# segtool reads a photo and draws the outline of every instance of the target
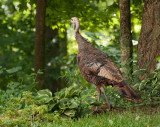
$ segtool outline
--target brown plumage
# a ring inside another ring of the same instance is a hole
[[[80,25],[79,21],[77,17],[73,17],[71,20],[71,23],[73,23],[73,27],[75,32],[75,37],[78,44],[78,49],[77,60],[80,72],[87,81],[92,83],[96,85],[97,87],[98,102],[99,100],[100,102],[100,96],[101,92],[103,92],[105,96],[107,103],[110,109],[110,104],[104,89],[104,86],[108,85],[112,85],[114,87],[119,91],[121,95],[123,95],[126,99],[135,101],[136,102],[141,102],[142,100],[138,94],[127,84],[125,82],[120,71],[113,61],[107,55],[101,51],[94,47],[80,35],[79,30],[79,25]]]

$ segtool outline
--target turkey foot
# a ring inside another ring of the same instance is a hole
[[[101,92],[100,87],[97,87],[97,99],[98,103],[100,100]],[[97,105],[94,111],[97,112],[98,112],[98,107]]]
[[[113,107],[111,103],[109,103],[103,102],[103,105],[107,105],[110,110],[112,107]]]
[[[96,109],[95,107],[94,112],[98,112],[98,106],[96,106]]]

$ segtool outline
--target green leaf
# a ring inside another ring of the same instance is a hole
[[[160,56],[155,59],[158,61],[160,60]]]
[[[17,67],[16,67],[6,70],[9,74],[17,72],[20,70],[22,70],[22,68],[23,67],[19,66]]]
[[[152,72],[147,78],[152,79],[156,77],[157,75],[157,73],[156,72]]]
[[[75,110],[66,110],[64,113],[65,115],[70,116],[74,116],[76,112]]]
[[[157,79],[158,77],[160,80],[160,73],[158,73],[157,75]]]
[[[44,74],[44,72],[40,71],[38,71],[37,74]]]
[[[49,111],[51,111],[57,104],[58,103],[54,103],[54,102],[50,104],[49,105]]]
[[[80,95],[81,96],[92,95],[90,94],[94,95],[95,90],[91,89],[86,89],[88,90],[83,90]]]
[[[52,92],[47,89],[45,90],[41,90],[36,93],[38,94],[35,99],[41,101],[46,102],[44,103],[49,103],[52,99],[53,101]]]
[[[87,97],[83,100],[82,101],[87,104],[90,105],[88,104],[92,104],[96,102],[96,98],[92,96],[88,97]]]
[[[69,102],[70,99],[66,98],[62,98],[59,102],[60,103],[64,103]]]
[[[139,69],[141,70],[137,70],[133,72],[133,75],[139,76],[138,75],[146,73],[148,71],[145,69]]]
[[[63,98],[65,95],[65,89],[62,89],[62,90],[55,93],[53,94],[55,95],[54,98],[57,99]]]
[[[53,98],[50,98],[46,95],[42,95],[40,96],[36,96],[35,99],[36,100],[40,101],[41,103],[41,101],[45,103],[49,103],[52,99],[53,101]]]
[[[52,97],[52,92],[50,90],[46,89],[45,90],[41,90],[36,93],[39,95],[47,95],[48,97]]]
[[[2,72],[4,71],[0,70],[0,74],[4,73]]]
[[[60,104],[59,107],[61,109],[65,109],[69,107],[65,104]]]
[[[71,105],[68,107],[72,109],[73,108],[78,108],[79,104],[78,106],[78,101],[77,101],[73,99],[71,101]]]
[[[68,105],[70,105],[70,99],[66,98],[64,98],[60,100],[59,103],[59,107],[60,109],[64,109],[68,108]]]

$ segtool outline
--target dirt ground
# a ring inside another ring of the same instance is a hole
[[[96,111],[96,107],[92,107],[91,110],[94,111],[95,114],[110,111],[121,113],[125,111],[130,110],[132,112],[141,111],[146,114],[149,114],[160,113],[160,103],[156,103],[156,104],[141,105],[137,105],[139,106],[124,108],[126,107],[113,107],[109,110],[108,106],[107,105],[99,106],[98,106]]]

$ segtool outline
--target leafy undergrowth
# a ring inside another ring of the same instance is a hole
[[[148,77],[141,82],[135,81],[136,83],[133,87],[138,93],[138,90],[143,100],[142,104],[137,104],[133,102],[127,100],[121,97],[115,88],[111,87],[106,87],[106,92],[111,104],[113,105],[113,111],[111,112],[108,111],[108,107],[104,107],[101,103],[105,101],[103,93],[101,96],[101,102],[97,104],[97,93],[95,87],[90,87],[90,89],[81,85],[73,85],[63,89],[61,91],[57,92],[52,95],[51,91],[45,90],[36,91],[34,86],[36,85],[35,78],[36,74],[26,75],[22,76],[18,76],[18,80],[14,81],[15,71],[16,73],[22,68],[17,68],[9,69],[1,68],[1,73],[8,75],[6,78],[8,83],[6,90],[0,90],[0,126],[5,127],[17,126],[18,125],[23,127],[28,126],[32,126],[36,127],[41,126],[63,126],[94,126],[107,126],[122,127],[128,126],[133,127],[142,126],[157,126],[159,123],[158,119],[160,118],[160,113],[156,113],[151,115],[152,112],[157,112],[156,108],[146,108],[146,105],[151,105],[160,102],[160,76],[159,71],[155,71]],[[97,105],[99,110],[101,107],[101,112],[106,111],[106,113],[96,117],[94,114],[95,105],[96,107]],[[135,109],[130,111],[126,111],[126,107],[131,109],[134,107],[140,107],[139,111],[135,112]],[[140,73],[137,70],[134,74]],[[146,111],[150,111],[147,114]]]
[[[6,101],[5,105],[0,106],[1,115],[0,116],[0,126],[10,127],[11,126],[32,126],[36,127],[41,126],[48,126],[46,127],[52,126],[56,127],[63,126],[79,127],[84,126],[88,127],[91,126],[106,126],[121,127],[123,124],[123,127],[128,126],[132,127],[155,126],[159,124],[160,112],[159,108],[155,107],[140,106],[137,108],[130,108],[129,112],[126,108],[118,107],[113,107],[112,111],[108,111],[107,106],[99,106],[101,104],[96,103],[95,91],[88,89],[84,89],[83,87],[75,86],[71,86],[73,87],[66,88],[58,92],[53,96],[49,90],[41,90],[34,94],[28,91],[24,91],[21,97],[11,97]],[[97,104],[98,106],[98,111],[100,108],[102,109],[100,113],[101,115],[98,113],[97,117],[94,113],[95,113],[93,109]],[[104,110],[107,113],[101,114]]]
[[[36,93],[33,93],[29,91],[25,91],[20,94],[22,95],[16,96],[11,96],[5,99],[5,96],[1,98],[5,101],[3,105],[0,105],[0,114],[1,112],[0,119],[0,126],[14,126],[18,125],[25,126],[31,126],[34,124],[38,126],[42,123],[46,122],[50,123],[56,120],[61,120],[66,119],[75,118],[83,116],[87,114],[90,114],[94,111],[90,110],[89,110],[92,106],[99,105],[101,104],[96,102],[95,94],[95,90],[85,89],[82,87],[76,85],[64,89],[58,92],[57,91],[53,97],[52,94],[49,90],[41,90]]]

